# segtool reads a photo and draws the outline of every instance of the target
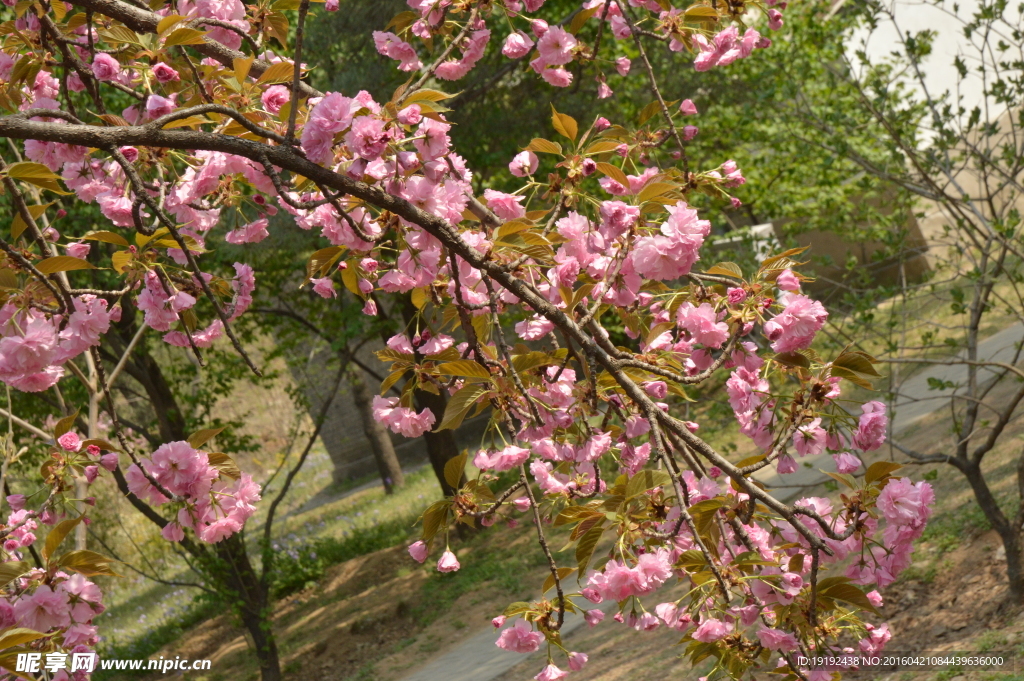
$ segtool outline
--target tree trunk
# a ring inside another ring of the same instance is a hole
[[[269,601],[269,589],[266,583],[260,580],[249,559],[243,533],[237,533],[212,546],[216,561],[209,551],[186,540],[182,545],[209,571],[211,580],[228,593],[226,604],[236,609],[243,624],[252,637],[263,681],[280,681],[282,677],[277,647],[270,621],[272,607]],[[158,420],[161,439],[165,442],[184,440],[187,436],[184,416],[178,405],[173,391],[163,375],[160,366],[141,344],[124,370],[138,380],[145,391]],[[113,473],[119,488],[140,511],[162,529],[167,520],[130,494],[122,472],[118,469]]]
[[[427,431],[423,436],[427,449],[429,460],[444,494],[448,496],[453,495],[456,490],[446,481],[444,474],[445,463],[459,455],[458,447],[454,435],[454,430],[450,429],[438,432]],[[434,416],[434,429],[442,423],[448,399],[443,395],[417,389],[414,393],[415,403],[419,409],[430,409]],[[411,324],[418,311],[411,301],[411,296],[406,296],[395,306],[401,309],[402,316],[407,327]]]
[[[444,471],[446,463],[459,455],[458,447],[454,435],[454,430],[449,429],[438,432],[426,431],[423,436],[427,447],[429,460],[445,496],[452,496],[456,490],[445,479]],[[448,403],[443,395],[417,389],[414,393],[415,402],[420,409],[429,409],[435,416],[435,427],[441,423]]]
[[[985,479],[979,464],[970,464],[961,469],[971,485],[977,501],[986,518],[1000,537],[1006,552],[1008,584],[1012,601],[1016,603],[1024,602],[1024,561],[1022,556],[1021,523],[1007,518],[1000,508]],[[1024,475],[1024,459],[1023,457],[1017,471],[1019,475]]]
[[[244,542],[243,533],[237,533],[215,545],[216,554],[226,565],[222,566],[223,574],[219,575],[224,584],[237,595],[236,606],[243,624],[252,637],[260,669],[262,681],[279,681],[282,677],[277,647],[270,621],[271,608],[268,602],[268,589],[261,582],[250,561]]]
[[[370,444],[386,493],[391,494],[394,489],[404,486],[404,477],[387,428],[373,417],[372,408],[372,393],[368,387],[359,368],[351,367],[347,373],[351,387],[353,399],[360,413],[364,432]]]

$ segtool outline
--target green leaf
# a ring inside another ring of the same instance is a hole
[[[55,440],[71,430],[79,414],[80,410],[76,410],[73,414],[64,417],[57,421],[54,428],[54,436]]]
[[[105,29],[100,29],[98,32],[104,40],[113,44],[125,44],[142,45],[139,37],[134,31],[124,26],[112,26],[111,28]]]
[[[625,495],[627,499],[639,496],[651,489],[658,487],[670,487],[672,483],[670,476],[664,471],[646,469],[639,472],[631,478],[627,484]]]
[[[324,277],[345,250],[345,247],[333,246],[318,250],[313,253],[308,260],[306,270],[308,278]]]
[[[532,611],[532,605],[527,602],[513,602],[507,606],[503,613],[506,618]]]
[[[200,45],[205,43],[206,32],[192,28],[183,27],[175,30],[168,35],[164,42],[164,47],[184,45]]]
[[[546,153],[558,155],[562,155],[562,148],[558,143],[542,138],[534,138],[526,148],[526,150],[541,153]]]
[[[843,474],[826,471],[819,469],[819,471],[843,484],[846,487],[850,489],[857,489],[855,478],[848,474]]]
[[[566,567],[557,568],[558,580],[561,582],[574,572],[578,568]],[[549,572],[542,586],[542,593],[545,593],[556,585],[554,575]]]
[[[173,14],[165,17],[160,20],[156,26],[158,35],[162,35],[163,34],[186,18],[181,15]]]
[[[570,116],[557,112],[552,103],[551,107],[552,111],[552,122],[556,132],[574,142],[578,134],[578,124],[576,120]]]
[[[677,185],[666,182],[648,182],[642,189],[637,196],[638,203],[644,203],[658,197],[661,197],[677,189]]]
[[[103,450],[114,452],[120,451],[118,447],[107,441],[102,439],[87,439],[81,443],[83,448],[86,448],[91,445],[94,445]]]
[[[450,503],[444,499],[431,505],[424,513],[422,517],[423,526],[422,535],[423,542],[429,543],[437,533],[442,525],[446,522]]]
[[[211,429],[204,429],[196,432],[188,436],[187,441],[192,448],[197,449],[226,429],[227,425],[222,427]]]
[[[12,222],[11,231],[11,235],[12,241],[16,239],[29,227],[22,218],[20,212],[16,211]],[[38,219],[53,202],[40,205],[27,206],[28,211],[33,219]]]
[[[84,259],[64,255],[47,258],[36,263],[36,268],[44,274],[49,274],[70,271],[92,269],[99,269],[95,266]]]
[[[573,17],[569,27],[568,32],[575,35],[582,29],[585,23],[599,11],[603,11],[604,5],[602,4],[591,8],[582,10],[578,12]]]
[[[78,517],[64,520],[57,524],[49,533],[42,551],[43,560],[48,563],[50,558],[66,537],[71,530],[81,522],[83,517]]]
[[[419,287],[412,290],[411,295],[411,301],[415,308],[419,310],[423,309],[429,300],[425,287]]]
[[[612,164],[603,162],[598,162],[596,165],[597,170],[606,176],[610,177],[624,187],[628,193],[630,190],[630,183],[625,173],[620,169]]]
[[[739,279],[743,279],[743,272],[738,264],[731,262],[720,262],[709,269],[704,273],[711,275],[716,275],[733,277]]]
[[[257,84],[264,84],[290,82],[294,75],[294,65],[290,62],[280,62],[273,64],[257,78]]]
[[[870,465],[865,473],[865,483],[869,485],[873,482],[886,479],[895,471],[903,467],[902,464],[886,461],[878,461]]]
[[[642,109],[639,115],[638,121],[638,125],[642,126],[649,120],[661,111],[661,103],[656,100],[651,102]]]
[[[468,377],[476,377],[490,379],[491,375],[487,368],[475,361],[471,360],[460,360],[456,361],[443,363],[437,367],[438,373],[442,375]]]
[[[684,13],[684,21],[689,22],[716,22],[719,18],[718,12],[713,7],[704,5],[691,5]]]
[[[589,530],[580,538],[575,551],[575,555],[578,565],[578,574],[584,575],[592,559],[596,547],[604,532],[604,525],[597,525]]]
[[[127,247],[131,244],[122,236],[116,233],[109,231],[93,231],[80,238],[83,240],[93,240],[117,245]]]
[[[857,587],[851,584],[840,583],[828,586],[824,589],[819,589],[819,593],[823,596],[849,603],[877,615],[881,615],[871,603],[864,592]]]
[[[444,468],[444,477],[446,482],[454,489],[458,489],[462,480],[468,458],[468,451],[463,451],[462,453],[446,462]]]
[[[29,571],[31,567],[28,563],[21,561],[9,561],[11,562],[0,563],[0,588],[2,588],[11,582]]]
[[[116,251],[111,257],[112,269],[119,274],[123,273],[126,267],[132,259],[132,254],[128,251]]]
[[[70,194],[61,188],[58,182],[59,177],[43,164],[31,162],[18,162],[8,166],[7,175],[13,179],[21,180],[50,190],[56,193],[65,195]]]
[[[19,627],[6,630],[0,637],[0,650],[5,650],[39,639],[47,634],[39,632],[26,628]]]
[[[786,366],[806,368],[810,368],[811,364],[810,359],[798,352],[786,352],[777,354],[773,358],[775,361]]]
[[[75,571],[88,577],[97,576],[121,576],[109,567],[115,560],[89,550],[75,550],[63,554],[56,562],[59,567]]]
[[[441,423],[434,432],[450,429],[456,429],[462,422],[469,411],[477,400],[489,392],[489,385],[474,383],[465,386],[455,393],[449,400]]]
[[[210,465],[218,470],[222,474],[236,480],[241,477],[241,471],[231,457],[224,453],[217,452],[208,454],[208,460]]]
[[[858,386],[870,390],[874,389],[872,383],[857,373],[841,367],[833,366],[830,371],[832,376],[843,378]]]
[[[844,352],[832,362],[833,367],[838,366],[856,373],[874,377],[881,377],[873,365],[875,359],[863,352],[853,352]]]
[[[405,98],[403,104],[406,106],[412,103],[424,101],[436,102],[451,98],[455,96],[438,90],[428,89],[421,89],[415,91]]]

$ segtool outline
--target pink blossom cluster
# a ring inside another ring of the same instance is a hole
[[[11,301],[0,308],[0,380],[17,389],[27,392],[38,392],[51,388],[64,374],[63,364],[99,343],[102,336],[109,328],[112,316],[108,310],[106,300],[90,295],[83,295],[74,299],[74,309],[65,321],[60,315],[48,317],[32,309],[21,310]]]
[[[192,529],[198,538],[204,542],[215,543],[241,530],[245,522],[256,510],[254,504],[260,500],[260,487],[246,472],[233,482],[223,479],[220,471],[210,463],[208,454],[192,447],[188,442],[178,441],[162,445],[154,451],[149,459],[141,459],[141,466],[134,463],[127,469],[126,476],[129,488],[136,496],[154,505],[161,505],[172,501],[150,481],[150,476],[181,505],[174,520],[163,527],[162,536],[169,541],[180,541],[184,536],[184,529]]]
[[[413,409],[399,405],[399,398],[386,398],[375,395],[372,405],[373,415],[376,420],[386,425],[394,432],[411,438],[418,437],[429,430],[434,424],[436,416],[430,409],[424,409],[418,414]]]

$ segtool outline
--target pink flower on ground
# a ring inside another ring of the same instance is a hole
[[[424,563],[428,554],[428,548],[424,541],[420,540],[415,542],[408,547],[408,551],[411,557],[419,563]]]
[[[455,554],[450,551],[445,550],[437,560],[437,572],[453,572],[463,566],[459,564],[459,559],[455,557]]]
[[[514,625],[502,631],[496,642],[497,647],[513,652],[524,653],[531,653],[537,651],[544,638],[542,634],[533,630],[529,622],[521,618],[516,620]]]

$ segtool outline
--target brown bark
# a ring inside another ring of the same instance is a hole
[[[252,638],[263,681],[279,681],[282,677],[278,652],[270,620],[269,588],[252,567],[245,545],[242,533],[237,533],[213,546],[212,554],[207,548],[186,540],[181,545],[209,570],[215,581],[230,593],[229,602],[234,604],[242,622]],[[158,418],[161,439],[167,442],[187,439],[186,424],[173,392],[163,375],[159,365],[142,347],[138,347],[132,360],[127,363],[125,370],[142,385]],[[120,470],[116,470],[114,476],[119,488],[132,504],[157,525],[162,528],[168,521],[128,491],[126,480]]]
[[[987,519],[1000,538],[1006,552],[1008,585],[1012,601],[1017,604],[1024,602],[1024,556],[1022,556],[1021,523],[1024,518],[1024,512],[1019,512],[1014,519],[1009,519],[999,506],[986,481],[978,463],[961,468],[971,486],[979,506]],[[1018,463],[1018,487],[1024,490],[1024,455]],[[1024,496],[1019,500],[1024,504]]]
[[[363,377],[360,369],[352,367],[348,373],[353,399],[360,413],[364,432],[370,444],[386,493],[391,494],[395,488],[404,486],[404,477],[399,462],[386,426],[373,418],[372,407],[372,394]]]

